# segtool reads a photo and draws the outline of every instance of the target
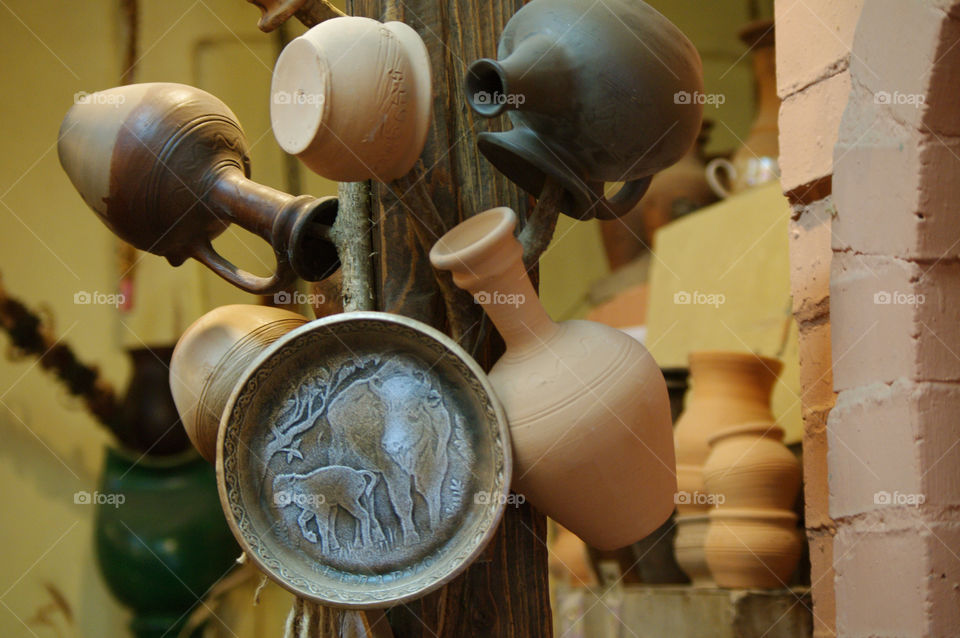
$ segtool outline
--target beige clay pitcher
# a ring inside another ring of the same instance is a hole
[[[655,361],[640,343],[619,330],[591,321],[552,322],[536,295],[521,261],[522,247],[513,234],[517,219],[513,210],[502,206],[479,214],[454,227],[435,244],[429,256],[435,268],[452,271],[456,285],[474,294],[506,342],[506,352],[488,374],[508,417],[514,453],[513,488],[537,507],[596,548],[611,549],[627,545],[651,533],[671,515],[676,487],[674,449],[666,383]]]

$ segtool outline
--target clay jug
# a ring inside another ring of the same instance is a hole
[[[800,558],[802,549],[802,536],[797,527],[797,515],[791,511],[744,508],[721,508],[710,511],[710,523],[704,544],[707,563],[717,585],[730,588],[782,588],[787,586]]]
[[[708,442],[711,436],[731,426],[754,422],[775,422],[770,406],[772,389],[782,366],[781,361],[745,352],[703,351],[690,353],[689,359],[692,389],[685,410],[678,420],[675,429],[679,498],[678,513],[704,513],[713,503],[704,488],[702,470],[710,450]]]
[[[246,138],[233,112],[215,96],[190,86],[167,83],[131,84],[87,95],[69,110],[61,126],[58,148],[61,165],[85,201],[114,233],[137,248],[165,257],[175,267],[191,256],[231,283],[248,292],[263,294],[284,290],[298,276],[314,282],[332,273],[339,264],[336,249],[328,239],[329,227],[336,217],[337,198],[295,197],[249,180],[250,166]],[[210,242],[233,222],[269,241],[273,248],[278,266],[271,277],[261,277],[242,270],[215,252]]]
[[[723,508],[766,508],[792,510],[800,488],[801,470],[799,461],[783,443],[783,429],[769,421],[743,424],[722,430],[709,439],[710,453],[703,467],[704,486],[707,493],[715,496],[717,506]]]
[[[454,284],[474,294],[504,339],[507,351],[488,373],[509,420],[514,452],[513,489],[525,495],[533,505],[598,549],[615,549],[640,539],[658,527],[671,514],[676,486],[669,402],[664,379],[655,361],[640,343],[619,330],[589,321],[552,322],[538,299],[521,261],[522,247],[513,234],[517,219],[513,210],[503,207],[485,211],[459,224],[436,243],[430,253],[431,262],[439,269],[452,271]]]
[[[741,39],[753,53],[752,63],[757,97],[757,113],[748,136],[730,160],[718,157],[707,164],[705,175],[711,189],[721,198],[726,198],[736,193],[779,178],[778,155],[778,118],[780,102],[777,94],[775,56],[775,43],[773,21],[768,19],[752,22],[744,27],[739,34]]]
[[[306,317],[286,310],[266,306],[244,305],[226,305],[210,311],[191,324],[178,341],[170,364],[170,385],[176,407],[189,439],[208,462],[215,463],[217,438],[221,416],[231,393],[247,366],[269,345],[288,332],[309,321]]]
[[[382,23],[366,17],[340,17],[324,21],[290,42],[279,56],[273,73],[271,113],[272,128],[277,141],[283,150],[298,157],[314,172],[331,180],[352,182],[372,179],[385,182],[401,177],[411,169],[421,154],[429,127],[432,100],[430,67],[427,49],[415,30],[401,22]]]
[[[497,169],[529,193],[539,197],[547,175],[561,184],[566,192],[560,208],[571,217],[611,219],[629,212],[642,197],[655,173],[676,162],[690,149],[700,129],[703,104],[688,97],[702,92],[702,68],[698,52],[682,32],[656,10],[640,0],[608,0],[599,4],[585,0],[532,0],[509,20],[499,41],[497,60],[482,58],[469,65],[465,79],[466,100],[480,116],[494,117],[506,112],[514,128],[508,131],[479,133],[477,147]],[[611,199],[604,196],[604,182],[627,182]]]
[[[695,514],[693,515],[677,515],[676,520],[676,534],[674,540],[674,553],[677,563],[695,587],[706,587],[715,584],[706,560],[704,545],[709,526],[709,516],[705,514]]]

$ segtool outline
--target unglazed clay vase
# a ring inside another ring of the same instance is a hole
[[[676,520],[676,534],[674,540],[674,550],[677,563],[695,587],[708,587],[715,584],[706,560],[704,545],[710,522],[707,514],[695,514],[693,515],[677,515]]]
[[[185,429],[191,441],[205,459],[212,463],[216,461],[216,445],[221,417],[230,395],[248,365],[272,343],[285,334],[309,321],[306,317],[286,310],[266,306],[244,305],[227,305],[215,309],[205,314],[188,327],[177,343],[170,365],[170,384],[173,397]]]
[[[467,101],[480,116],[493,117],[506,112],[514,128],[504,132],[480,132],[477,147],[497,169],[529,193],[538,197],[548,176],[560,183],[566,191],[560,209],[574,218],[616,218],[631,210],[643,195],[655,173],[678,161],[690,149],[700,129],[703,104],[689,96],[702,94],[702,68],[698,52],[682,32],[658,12],[640,0],[608,0],[598,4],[587,0],[532,0],[510,19],[499,41],[497,60],[482,58],[470,64],[464,81]],[[627,182],[611,199],[604,196],[604,182]]]
[[[746,423],[775,422],[770,405],[772,390],[782,366],[779,360],[744,352],[702,351],[691,353],[689,357],[692,389],[685,410],[678,420],[675,428],[678,489],[682,498],[678,500],[678,512],[682,514],[704,513],[713,502],[705,490],[703,482],[703,468],[710,451],[708,442],[711,436],[727,428]]]
[[[488,376],[505,409],[510,426],[514,453],[513,487],[539,509],[598,549],[616,549],[646,536],[667,519],[673,509],[673,494],[676,488],[669,402],[664,379],[655,361],[640,343],[619,330],[589,321],[553,322],[542,307],[523,266],[521,246],[513,234],[517,219],[512,209],[500,207],[478,214],[450,230],[433,246],[429,257],[436,268],[452,271],[455,284],[472,293],[503,336],[507,349]]]
[[[411,169],[421,154],[429,127],[432,99],[429,57],[425,45],[415,30],[401,22],[382,23],[365,17],[343,17],[326,20],[290,42],[278,57],[272,80],[271,122],[276,139],[283,150],[298,157],[311,170],[331,180],[350,182],[370,180],[388,181],[401,177]]]
[[[221,100],[199,89],[181,84],[146,83],[128,85],[90,94],[70,109],[61,125],[58,149],[61,165],[85,201],[115,234],[137,248],[165,257],[175,267],[191,256],[231,283],[246,291],[263,294],[276,292],[291,284],[298,276],[311,281],[322,280],[340,265],[335,247],[328,239],[329,229],[337,214],[337,198],[295,197],[252,181],[246,138],[234,114]],[[233,222],[271,243],[277,262],[276,270],[269,278],[245,272],[218,254],[210,243]]]
[[[753,52],[752,65],[756,84],[757,114],[746,139],[730,160],[717,158],[708,163],[705,170],[707,182],[718,197],[725,198],[747,189],[778,179],[780,174],[778,164],[779,149],[778,142],[778,118],[780,102],[776,84],[775,43],[773,21],[768,19],[751,22],[740,31],[740,38]]]
[[[801,470],[799,461],[782,442],[784,434],[782,428],[769,422],[745,423],[722,430],[709,439],[711,451],[703,468],[705,491],[717,497],[716,502],[718,508],[764,508],[792,510],[800,488]]]
[[[716,584],[727,588],[782,588],[787,586],[800,558],[802,547],[801,531],[797,529],[797,514],[788,511],[741,508],[726,508],[710,511],[710,523],[705,542],[706,559]]]

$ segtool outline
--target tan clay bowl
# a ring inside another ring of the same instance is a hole
[[[432,92],[429,58],[424,43],[412,28],[400,22],[381,23],[365,17],[344,17],[326,20],[290,42],[278,57],[272,80],[271,121],[275,137],[283,150],[300,158],[312,171],[331,180],[351,182],[372,179],[385,182],[401,177],[411,169],[422,152],[430,122]]]
[[[248,305],[226,305],[208,312],[193,323],[179,339],[173,354],[170,369],[170,384],[175,404],[189,438],[207,461],[215,462],[217,436],[221,415],[234,386],[249,363],[271,343],[284,334],[309,321],[306,317],[286,310],[264,306]]]

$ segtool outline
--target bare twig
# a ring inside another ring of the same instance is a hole
[[[340,17],[347,15],[326,0],[247,0],[261,9],[263,15],[257,25],[263,32],[271,32],[291,17],[295,15],[299,21],[309,28],[331,18]]]
[[[519,236],[519,240],[523,248],[523,261],[526,269],[529,270],[534,267],[552,239],[560,211],[559,207],[564,194],[562,186],[556,181],[548,176],[545,181],[536,205]]]
[[[364,310],[373,310],[375,306],[372,256],[372,243],[370,235],[370,186],[368,182],[339,183],[339,204],[337,218],[331,229],[331,235],[338,251],[342,267],[342,285],[343,307],[345,312]]]

